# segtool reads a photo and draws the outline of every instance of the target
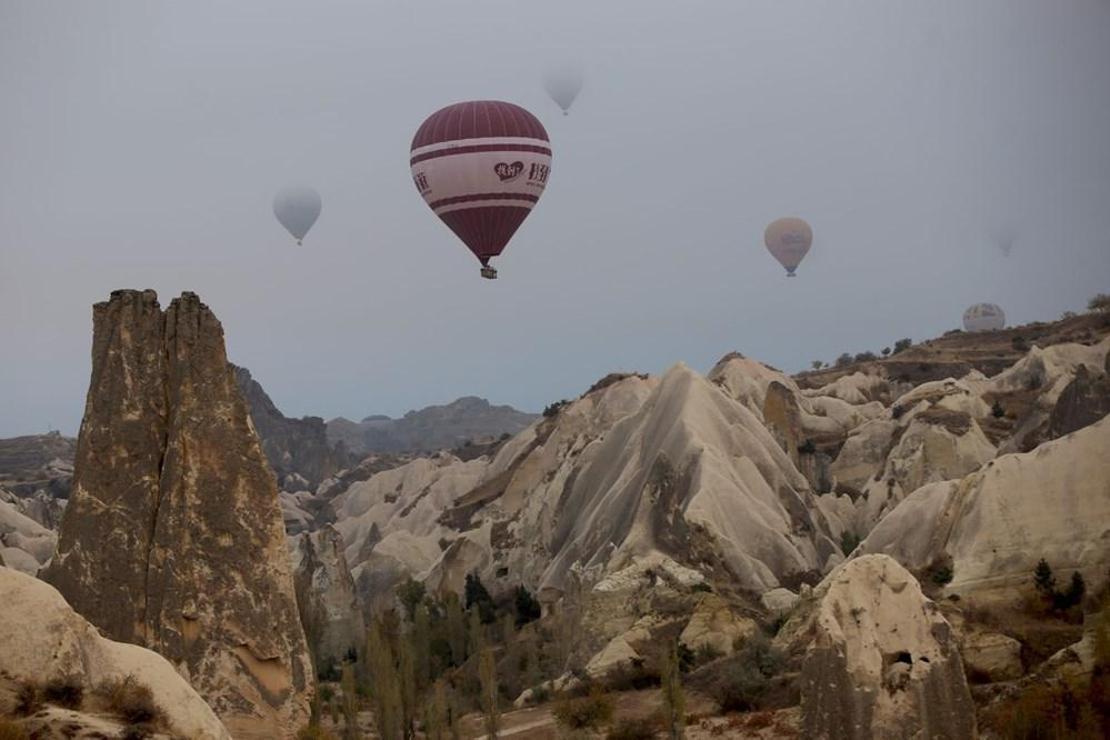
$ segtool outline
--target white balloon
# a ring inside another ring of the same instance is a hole
[[[964,311],[963,318],[964,329],[969,332],[994,331],[1004,328],[1006,321],[1003,309],[997,305],[989,303],[980,303],[971,306]]]
[[[275,195],[273,203],[273,210],[277,219],[300,244],[305,236],[319,217],[322,207],[322,201],[320,195],[314,188],[307,186],[291,186],[282,189]]]
[[[580,68],[570,65],[548,70],[544,77],[544,87],[548,94],[560,107],[566,115],[581,89],[584,81],[583,74]]]

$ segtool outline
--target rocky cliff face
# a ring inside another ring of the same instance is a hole
[[[808,641],[802,671],[802,702],[803,736],[817,739],[848,738],[855,739],[924,737],[962,739],[976,736],[975,712],[952,630],[933,603],[924,597],[915,578],[890,557],[872,555],[849,561],[831,573],[815,591],[811,607],[795,634]]]
[[[326,526],[316,531],[299,535],[291,541],[292,564],[302,623],[318,667],[337,664],[352,650],[357,652],[365,641],[366,632],[355,591],[355,585],[345,557],[342,537],[332,526]]]
[[[73,494],[61,528],[58,553],[45,575],[77,610],[110,637],[147,646],[167,657],[216,711],[236,737],[283,737],[305,721],[313,679],[295,600],[276,485],[227,362],[221,324],[195,294],[185,293],[162,312],[153,291],[116,291],[108,302],[94,306],[93,372],[78,444]]]
[[[64,677],[82,687],[89,698],[107,681],[128,678],[150,690],[155,703],[165,716],[165,729],[173,736],[210,740],[230,740],[231,736],[210,708],[165,658],[138,646],[108,640],[100,636],[95,627],[73,611],[56,590],[34,578],[0,567],[0,688],[7,682],[42,682]],[[32,737],[74,737],[84,724],[91,732],[80,737],[108,737],[108,734],[94,734],[94,730],[121,737],[124,729],[116,718],[64,712],[49,708],[22,722]]]
[[[260,384],[253,379],[248,369],[231,365],[237,384],[248,405],[252,421],[261,441],[263,450],[283,489],[288,491],[315,490],[320,483],[347,466],[350,461],[345,446],[340,442],[334,450],[327,439],[327,429],[321,417],[286,418],[278,409]]]

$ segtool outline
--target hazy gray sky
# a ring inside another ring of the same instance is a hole
[[[1110,4],[1104,0],[616,1],[165,2],[0,1],[0,436],[78,427],[88,380],[92,305],[120,287],[155,288],[164,305],[183,290],[196,290],[224,322],[231,360],[249,367],[287,415],[390,414],[472,393],[534,411],[614,370],[660,371],[679,359],[703,371],[733,348],[791,371],[848,351],[877,350],[902,336],[925,338],[956,326],[967,303],[999,302],[1014,323],[1053,318],[1110,288]],[[446,104],[472,98],[500,98],[526,106],[545,123],[554,145],[553,171],[545,196],[498,262],[501,280],[481,280],[475,259],[429,210],[412,185],[407,159],[412,134],[427,115]],[[815,228],[814,249],[790,281],[762,247],[763,225],[779,215],[801,215]],[[273,219],[270,198],[285,183],[311,183],[323,196],[323,215],[300,249]],[[568,118],[546,97],[540,83],[544,66],[569,60],[585,67],[586,85]],[[991,234],[1010,227],[1018,236],[1008,260],[991,243]]]

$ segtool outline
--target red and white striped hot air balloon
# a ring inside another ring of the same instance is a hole
[[[549,174],[552,154],[547,133],[538,119],[526,110],[514,104],[497,101],[469,101],[448,106],[432,114],[417,130],[411,146],[410,162],[414,183],[429,206],[481,261],[483,278],[495,278],[498,272],[488,264],[490,259],[500,254],[543,193]]]

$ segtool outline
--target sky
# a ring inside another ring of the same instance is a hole
[[[0,0],[0,436],[78,429],[90,372],[91,306],[117,288],[154,288],[164,306],[183,290],[196,291],[223,322],[231,361],[248,367],[288,416],[393,414],[471,394],[534,411],[614,371],[661,372],[679,360],[703,372],[732,349],[792,372],[847,351],[878,350],[903,336],[922,340],[958,326],[965,306],[985,300],[1003,305],[1011,323],[1053,319],[1110,287],[1110,4],[1107,0],[796,0],[324,1],[120,1]],[[487,98],[516,102],[539,116],[552,139],[553,165],[546,193],[496,264],[501,278],[482,281],[475,258],[422,202],[407,165],[412,134],[427,115],[451,102]],[[761,243],[765,224],[782,215],[803,216],[813,227],[815,245],[790,280]],[[302,183],[321,192],[324,212],[300,248],[274,219],[270,201],[281,186]],[[545,68],[580,65],[586,85],[564,118],[540,85]],[[995,244],[1007,230],[1017,236],[1008,259]]]

